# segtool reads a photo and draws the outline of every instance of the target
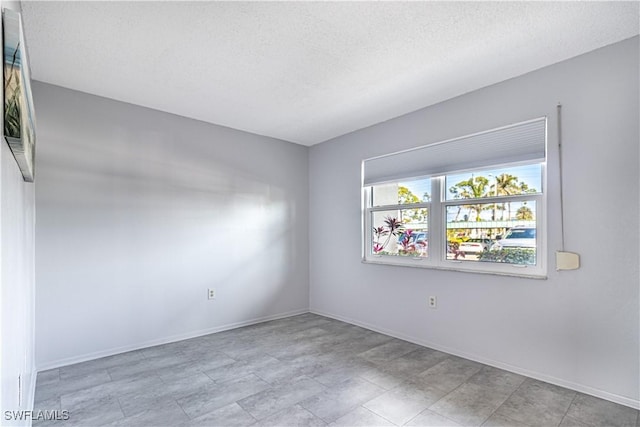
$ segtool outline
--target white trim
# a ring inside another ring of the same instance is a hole
[[[464,358],[535,379],[593,396],[636,409],[640,409],[640,399],[634,399],[616,394],[571,381],[566,380],[517,366],[512,365],[456,349],[440,345],[371,324],[335,314],[312,308],[308,312],[315,314],[331,318],[358,326],[377,332],[433,349]]]
[[[421,264],[418,262],[429,258],[413,258],[393,256],[381,256],[381,261],[376,261],[374,254],[371,259],[364,259],[360,262],[364,264],[380,265],[396,267],[406,267],[458,272],[467,273],[488,275],[514,277],[519,278],[541,280],[547,280],[549,276],[538,274],[524,274],[525,268],[520,269],[514,266],[511,272],[507,270],[503,271],[498,271],[494,270],[490,271],[477,270],[464,268],[459,268],[457,262],[461,263],[464,261],[446,260],[451,266],[443,265],[436,265],[423,263]],[[393,262],[396,259],[401,262]],[[402,262],[404,260],[408,261]]]
[[[262,317],[240,322],[223,325],[210,328],[148,341],[133,345],[114,348],[72,357],[46,362],[39,366],[36,372],[44,371],[91,360],[136,350],[198,337],[237,328],[251,325],[298,315],[310,312],[305,308],[269,316]]]
[[[28,392],[26,395],[27,398],[25,408],[30,411],[33,411],[35,403],[35,396],[37,376],[37,372],[35,371],[30,375],[29,388]],[[29,420],[30,422],[29,427],[33,420]]]

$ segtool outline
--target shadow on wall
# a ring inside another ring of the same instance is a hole
[[[244,167],[241,161],[234,165],[212,160],[210,155],[185,152],[174,145],[146,143],[136,146],[118,137],[108,144],[85,143],[57,138],[49,141],[39,154],[42,158],[38,184],[39,234],[41,259],[38,270],[39,277],[44,278],[44,295],[70,315],[41,323],[46,330],[41,333],[57,335],[78,317],[96,328],[126,329],[131,343],[149,339],[149,335],[159,337],[202,329],[207,325],[232,323],[291,310],[292,300],[287,294],[297,292],[300,262],[295,234],[296,199],[284,189]],[[206,288],[216,288],[215,310],[206,299]],[[93,328],[88,327],[79,332],[90,340]]]

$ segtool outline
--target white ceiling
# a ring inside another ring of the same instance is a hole
[[[33,79],[209,122],[309,146],[418,109],[636,35],[640,28],[639,2],[162,2],[46,2],[22,1],[23,17]]]

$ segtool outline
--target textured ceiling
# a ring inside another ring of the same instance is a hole
[[[46,2],[22,1],[23,17],[33,79],[209,122],[306,145],[311,145],[418,109],[633,36],[639,33],[639,3],[635,2],[169,2]]]

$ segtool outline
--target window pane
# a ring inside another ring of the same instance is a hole
[[[463,205],[446,207],[447,219],[447,251],[446,258],[462,261],[491,262],[530,265],[536,265],[536,210],[535,201],[519,202],[508,202],[500,203]]]
[[[446,194],[445,200],[468,199],[539,193],[542,193],[541,164],[470,172],[446,176],[445,180]]]
[[[372,206],[379,206],[401,204],[423,203],[430,201],[431,184],[430,179],[423,179],[387,184],[376,185],[372,187]]]
[[[373,255],[385,255],[419,257],[427,257],[428,253],[428,219],[426,213],[426,209],[400,209],[396,210],[380,211],[371,213],[372,225],[373,225],[371,246]],[[410,217],[411,221],[404,221]]]

